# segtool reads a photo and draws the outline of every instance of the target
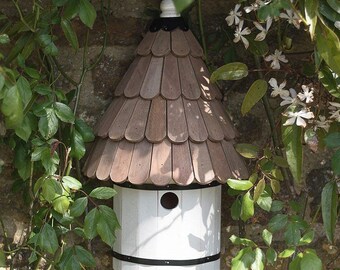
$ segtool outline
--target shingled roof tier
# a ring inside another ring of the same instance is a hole
[[[84,174],[88,177],[103,180],[111,179],[115,183],[129,182],[138,185],[147,183],[162,186],[170,184],[175,184],[184,186],[194,183],[206,185],[216,180],[224,184],[228,178],[248,178],[248,173],[243,161],[232,145],[235,135],[234,127],[225,112],[221,100],[222,96],[218,88],[209,81],[210,75],[203,61],[203,51],[192,32],[177,28],[172,31],[165,31],[161,29],[155,32],[148,32],[137,48],[137,56],[118,85],[115,92],[115,98],[95,128],[97,138],[84,167]]]

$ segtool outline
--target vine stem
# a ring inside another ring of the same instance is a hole
[[[270,126],[272,139],[273,141],[275,154],[279,156],[284,156],[280,146],[280,141],[279,137],[275,123],[274,115],[269,103],[268,97],[265,94],[262,99],[262,102],[264,106],[268,121]],[[294,195],[295,194],[294,189],[291,188],[291,183],[290,179],[289,174],[286,168],[280,168],[282,172],[285,182],[289,191],[290,189]],[[256,67],[260,70],[261,68],[260,58],[258,56],[254,56],[255,60]],[[261,79],[263,79],[264,78],[263,73],[259,70],[258,74]]]
[[[200,28],[201,40],[204,52],[205,60],[207,60],[207,49],[205,35],[203,24],[202,7],[202,1],[200,0],[198,0],[198,12],[199,24]]]

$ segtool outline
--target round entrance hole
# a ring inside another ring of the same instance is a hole
[[[178,205],[179,201],[178,197],[175,193],[171,192],[166,192],[168,193],[163,194],[160,201],[162,206],[166,209],[173,209]]]

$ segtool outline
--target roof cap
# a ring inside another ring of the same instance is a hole
[[[180,17],[180,15],[177,11],[175,6],[173,0],[162,0],[160,7],[162,12],[160,16],[162,18],[176,17]]]

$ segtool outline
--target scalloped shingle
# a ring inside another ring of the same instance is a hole
[[[229,177],[246,178],[248,174],[243,161],[233,147],[233,140],[235,136],[235,130],[224,110],[220,100],[222,96],[218,88],[209,81],[210,75],[203,59],[203,51],[190,30],[186,31],[176,29],[170,33],[163,30],[147,33],[137,49],[137,56],[118,85],[115,92],[115,98],[95,128],[97,139],[84,166],[84,172],[86,176],[103,180],[110,179],[117,183],[128,181],[134,184],[152,183],[156,185],[166,185],[172,183],[180,185],[188,185],[195,182],[204,185],[216,180],[225,183]]]

